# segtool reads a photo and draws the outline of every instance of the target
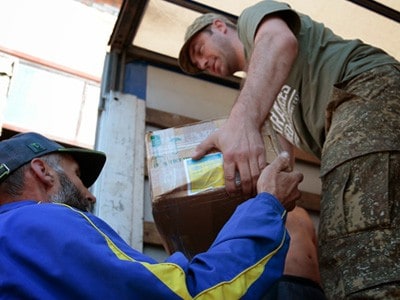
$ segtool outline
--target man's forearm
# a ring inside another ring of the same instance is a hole
[[[244,110],[247,117],[259,126],[263,124],[276,98],[287,78],[297,54],[297,40],[284,21],[278,18],[274,17],[266,20],[260,25],[255,38],[254,49],[248,67],[246,80],[237,101],[234,106],[231,113],[233,117],[237,114],[243,115]]]

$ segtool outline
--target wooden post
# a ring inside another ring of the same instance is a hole
[[[132,95],[110,91],[105,101],[103,110],[99,117],[96,144],[96,149],[103,151],[107,154],[106,164],[99,179],[94,187],[94,193],[97,198],[96,209],[95,213],[115,229],[131,246],[139,251],[143,249],[144,180],[144,162],[145,106],[145,102]]]

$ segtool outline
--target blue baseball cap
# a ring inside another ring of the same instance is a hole
[[[27,133],[21,133],[0,142],[0,183],[4,181],[11,173],[32,160],[33,159],[47,154],[54,153],[67,154],[72,156],[76,161],[80,168],[82,182],[86,187],[90,187],[97,179],[105,163],[106,159],[105,153],[99,151],[76,148],[66,148],[59,144],[37,133],[31,132]]]

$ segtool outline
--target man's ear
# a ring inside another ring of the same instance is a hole
[[[36,176],[46,185],[49,186],[53,186],[54,184],[54,170],[43,160],[39,158],[34,158],[30,163],[31,169]]]
[[[224,33],[226,33],[227,29],[227,27],[226,23],[219,19],[215,19],[213,22],[213,27],[214,27],[218,30]]]

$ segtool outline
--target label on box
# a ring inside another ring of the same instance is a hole
[[[204,191],[211,190],[224,187],[225,185],[223,167],[223,158],[221,152],[209,154],[198,160],[194,160],[190,158],[184,160],[184,166],[188,184],[188,195],[193,195]]]

